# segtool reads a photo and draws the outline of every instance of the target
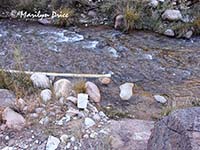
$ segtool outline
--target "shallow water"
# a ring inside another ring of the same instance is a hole
[[[113,82],[107,86],[102,85],[96,80],[92,80],[97,83],[102,93],[102,106],[111,105],[121,110],[126,111],[134,115],[138,118],[145,118],[149,119],[153,114],[158,113],[162,110],[163,106],[156,103],[153,99],[153,94],[158,94],[165,95],[168,99],[169,106],[173,101],[186,99],[199,99],[200,95],[200,37],[195,37],[189,40],[181,39],[174,39],[147,32],[133,32],[129,34],[125,34],[107,27],[99,27],[81,28],[73,27],[65,29],[40,25],[36,23],[21,22],[6,20],[0,20],[0,63],[4,68],[15,69],[15,61],[13,55],[14,49],[17,47],[21,52],[25,69],[33,71],[43,71],[77,73],[113,73],[112,78]],[[134,96],[128,101],[122,101],[119,97],[119,85],[125,82],[132,82],[136,84],[134,91]]]

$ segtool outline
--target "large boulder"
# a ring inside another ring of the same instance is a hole
[[[54,90],[56,97],[57,99],[58,97],[58,99],[62,97],[66,97],[67,98],[70,94],[70,93],[72,90],[72,85],[70,81],[66,79],[61,79],[57,81],[54,83]]]
[[[50,82],[49,78],[45,75],[39,73],[36,73],[32,74],[30,78],[32,81],[35,87],[44,89],[49,88],[50,88]]]
[[[148,142],[148,150],[199,150],[200,148],[200,107],[195,107],[191,108],[178,110],[165,117],[156,123],[155,127],[152,132],[151,136]]]
[[[129,119],[123,119],[125,120],[117,121],[112,120],[109,128],[111,129],[111,145],[113,150],[146,150],[147,148],[147,143],[149,138],[151,134],[151,130],[154,126],[154,122],[152,121],[139,120],[133,119],[135,120]]]

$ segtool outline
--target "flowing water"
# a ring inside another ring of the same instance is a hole
[[[107,86],[103,86],[96,79],[92,79],[100,88],[102,95],[102,106],[111,106],[119,110],[125,111],[133,115],[137,118],[146,119],[152,119],[152,116],[162,112],[164,106],[156,102],[153,98],[154,94],[164,95],[168,101],[168,105],[172,105],[182,103],[187,103],[194,100],[200,100],[200,37],[195,37],[189,40],[183,39],[177,39],[165,37],[157,34],[141,31],[135,31],[129,34],[125,34],[108,27],[90,27],[86,28],[82,27],[59,28],[47,26],[43,26],[37,23],[22,22],[6,20],[0,20],[0,65],[5,68],[14,69],[15,65],[14,52],[16,48],[20,50],[23,60],[25,70],[38,71],[58,72],[65,73],[92,73],[97,74],[108,73],[112,74],[112,83]],[[121,101],[119,95],[119,85],[126,82],[131,82],[135,83],[134,92],[134,96],[128,101]]]

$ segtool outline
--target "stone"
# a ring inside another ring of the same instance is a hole
[[[38,122],[43,125],[47,125],[49,122],[49,118],[47,116],[43,118]]]
[[[172,37],[176,36],[175,35],[174,31],[171,29],[167,29],[164,33],[164,35]]]
[[[85,94],[82,93],[78,94],[78,96],[77,107],[81,109],[86,109],[87,108],[88,100],[88,94]]]
[[[132,119],[125,119],[118,121],[112,120],[110,124],[108,125],[108,129],[110,129],[110,135],[109,133],[111,140],[111,149],[118,150],[145,150],[147,147],[148,140],[151,134],[151,131],[154,126],[154,122],[153,121],[149,121]]]
[[[120,14],[116,16],[115,19],[114,28],[117,29],[123,29],[125,26],[125,19],[123,15],[121,14]]]
[[[133,93],[133,89],[134,85],[133,83],[126,83],[120,86],[120,98],[123,100],[128,100],[132,97]]]
[[[97,15],[95,11],[91,10],[88,12],[88,16],[91,16],[89,17],[95,18]]]
[[[57,81],[54,83],[54,90],[56,97],[57,99],[58,97],[58,99],[62,97],[66,97],[67,98],[70,94],[72,90],[72,85],[70,81],[66,79],[61,79]]]
[[[69,136],[65,134],[63,134],[60,138],[61,142],[65,144],[66,144],[69,138]]]
[[[32,74],[30,78],[32,81],[34,86],[38,88],[47,89],[45,88],[50,88],[50,82],[49,78],[45,75],[39,73],[35,73],[33,74]]]
[[[38,23],[42,24],[43,25],[51,25],[52,23],[52,19],[48,18],[40,18],[42,19],[38,19]]]
[[[48,139],[46,146],[46,150],[56,150],[60,142],[61,141],[57,138],[53,136],[49,136]]]
[[[91,99],[92,100],[97,103],[99,103],[101,99],[101,96],[99,88],[92,82],[88,82],[90,81],[86,82],[86,92],[89,96]]]
[[[66,149],[70,149],[71,145],[71,143],[69,141],[66,146]]]
[[[191,31],[186,32],[184,36],[185,38],[190,39],[192,37],[193,33],[193,31],[189,30]]]
[[[85,118],[84,125],[85,123],[86,128],[89,128],[95,125],[96,124],[95,121],[90,118],[86,117],[88,118]]]
[[[155,125],[154,129],[153,129],[149,140],[148,141],[148,150],[162,150],[166,149],[166,150],[170,149],[179,150],[199,150],[200,148],[200,107],[191,107],[193,108],[182,109],[174,111],[170,114],[168,116],[164,117],[158,121]]]
[[[9,147],[7,146],[2,149],[3,150],[16,150],[12,147]]]
[[[77,104],[78,99],[76,97],[70,96],[66,98],[68,99],[66,100],[68,100],[74,103],[75,104]]]
[[[13,92],[10,91],[6,89],[0,89],[0,107],[12,107],[15,103],[16,98]]]
[[[68,115],[65,115],[65,117],[63,117],[58,121],[56,121],[56,125],[61,125],[59,126],[64,125],[64,123],[66,123],[70,121],[71,119],[72,118]]]
[[[150,2],[150,6],[154,7],[155,9],[158,5],[160,3],[156,0],[151,0]]]
[[[165,10],[165,11],[162,15],[162,19],[166,20],[173,21],[181,20],[182,19],[182,15],[180,11],[178,10],[170,9],[169,9]]]
[[[103,77],[105,78],[100,78],[99,80],[103,85],[107,85],[111,83],[111,79],[107,77]]]
[[[2,119],[6,121],[6,125],[8,128],[17,129],[15,130],[20,130],[25,127],[26,122],[25,118],[20,114],[11,109],[12,108],[7,107],[7,109],[6,107],[2,114]]]
[[[100,121],[101,119],[100,115],[97,113],[93,115],[93,119],[97,121]]]
[[[165,99],[165,97],[158,95],[154,95],[155,100],[160,103],[163,104],[164,104],[168,101]]]
[[[52,94],[51,90],[47,89],[43,90],[42,90],[40,94],[41,98],[44,104],[45,103],[46,103],[51,100],[52,96]]]
[[[26,105],[26,102],[21,98],[20,98],[16,100],[15,104],[18,108],[19,107],[22,111]]]

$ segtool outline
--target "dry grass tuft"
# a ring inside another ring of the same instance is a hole
[[[73,86],[73,90],[77,93],[75,94],[82,93],[86,93],[86,84],[85,86],[86,81],[82,79],[77,81],[76,81]]]

